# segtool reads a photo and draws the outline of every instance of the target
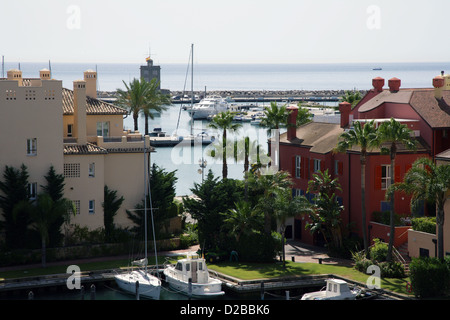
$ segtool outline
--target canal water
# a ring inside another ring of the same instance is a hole
[[[93,288],[89,284],[82,290],[78,289],[70,290],[64,287],[59,287],[41,288],[33,290],[21,290],[10,293],[5,293],[0,296],[0,300],[91,300],[137,300],[136,295],[124,292],[116,286],[114,282],[107,282],[103,283],[96,283]],[[257,292],[239,294],[228,292],[223,296],[214,298],[213,300],[223,301],[230,300],[286,300],[286,291],[268,292],[266,291],[263,296]],[[175,301],[203,300],[199,298],[190,298],[186,295],[178,292],[170,288],[167,284],[163,282],[162,288],[160,296],[160,300],[177,300]],[[289,299],[300,299],[301,296],[296,296],[305,290],[289,290]],[[139,300],[148,300],[147,298],[140,296]],[[312,288],[315,290],[321,289],[319,288]],[[30,291],[33,293],[30,296]]]

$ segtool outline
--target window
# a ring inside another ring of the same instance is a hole
[[[67,135],[68,137],[72,137],[73,131],[73,124],[68,124],[67,129]]]
[[[382,190],[386,190],[390,186],[391,182],[390,171],[390,165],[382,165],[381,168],[381,188]]]
[[[89,212],[90,214],[94,214],[95,212],[95,200],[89,200]]]
[[[202,262],[198,262],[198,270],[201,270],[199,271],[203,270],[203,266]]]
[[[176,265],[175,269],[181,271],[183,271],[183,268],[181,263],[179,261]]]
[[[296,156],[295,159],[295,176],[296,178],[300,178],[301,176],[301,156]]]
[[[109,137],[109,122],[97,122],[97,136]]]
[[[80,164],[78,163],[68,163],[64,164],[63,172],[64,176],[69,178],[80,177]]]
[[[190,270],[190,263],[186,263],[185,267],[186,265],[186,271],[189,272]]]
[[[80,200],[76,200],[72,201],[74,205],[75,209],[75,214],[79,215],[80,213]]]
[[[321,170],[321,160],[317,159],[314,159],[314,172],[317,172]]]
[[[90,163],[89,166],[89,177],[95,177],[95,163]]]
[[[27,139],[27,155],[37,155],[37,138],[29,138],[31,139]]]
[[[33,183],[29,183],[28,186],[28,191],[29,199],[32,200],[36,199],[37,195],[37,183],[35,182]]]
[[[381,201],[380,204],[380,208],[381,212],[387,212],[391,210],[391,203],[388,201]]]

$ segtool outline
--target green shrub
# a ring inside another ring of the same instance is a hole
[[[412,228],[413,230],[434,234],[436,234],[436,217],[417,217],[419,218],[414,218],[411,220]]]
[[[380,240],[375,238],[374,240],[374,244],[370,250],[370,260],[371,260],[375,262],[381,262],[386,261],[387,254],[388,250],[388,244]]]
[[[386,225],[390,225],[390,211],[376,211],[372,212],[372,221]],[[400,226],[403,224],[401,220],[401,216],[399,214],[395,213],[394,214],[394,225],[396,226]]]
[[[237,245],[236,250],[239,256],[239,261],[254,262],[270,262],[274,260],[281,250],[281,235],[276,232],[272,232],[272,234],[268,235],[263,232],[254,232],[248,235],[244,234]]]
[[[449,288],[450,272],[446,261],[442,261],[437,258],[419,257],[421,258],[413,258],[413,259],[410,265],[410,276],[412,288],[416,297],[425,298],[436,297],[440,297],[444,296]]]
[[[382,278],[403,278],[406,276],[404,266],[402,263],[393,261],[389,262],[384,261],[384,262],[377,263],[380,268]]]

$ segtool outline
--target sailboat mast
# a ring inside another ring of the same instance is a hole
[[[193,55],[194,57],[194,44],[191,44],[191,136],[193,136],[193,114],[192,112],[194,103],[193,86],[193,76],[194,60]]]
[[[148,181],[148,174],[147,157],[146,140],[144,134],[144,182],[145,186],[144,197],[144,227],[145,233],[144,237],[145,251],[145,275],[147,275],[147,246],[147,200],[148,184],[147,179]]]

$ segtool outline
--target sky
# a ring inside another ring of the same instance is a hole
[[[194,43],[194,63],[304,63],[391,62],[438,62],[450,60],[450,42],[445,34],[448,27],[446,13],[450,12],[450,1],[446,0],[311,0],[149,0],[145,1],[133,0],[2,0],[0,11],[0,26],[1,34],[0,53],[6,61],[23,62],[84,62],[107,63],[142,63],[149,54],[156,64],[188,63],[190,47]]]

